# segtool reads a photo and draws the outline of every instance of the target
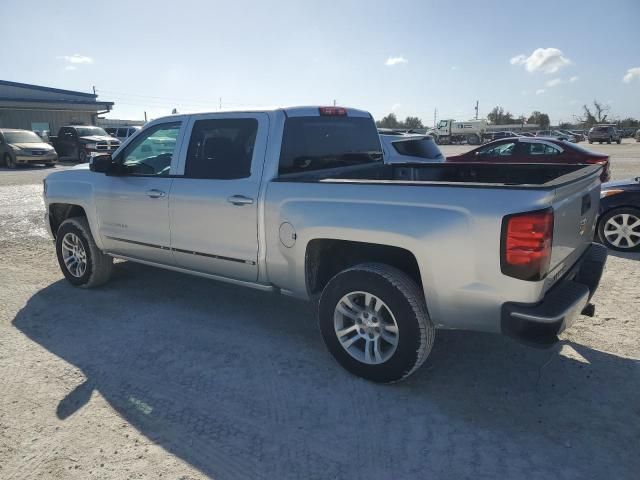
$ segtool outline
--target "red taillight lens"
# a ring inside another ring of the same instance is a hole
[[[322,116],[347,116],[347,112],[346,108],[342,107],[338,107],[331,106],[327,107],[320,107],[319,110],[319,114]]]
[[[501,249],[501,269],[504,274],[524,280],[536,281],[545,277],[549,269],[552,249],[554,216],[552,208],[546,210],[513,215],[505,217],[503,221]]]
[[[609,162],[609,158],[610,157],[607,156],[603,157],[588,157],[585,159],[585,163],[590,164],[607,164],[607,166]]]

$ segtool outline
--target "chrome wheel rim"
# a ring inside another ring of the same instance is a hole
[[[354,291],[343,296],[337,304],[334,313],[334,330],[339,342],[342,347],[350,356],[363,363],[373,365],[384,363],[391,358],[397,349],[399,338],[399,331],[397,322],[390,308],[379,298],[371,293],[360,291]]]
[[[75,277],[79,278],[83,276],[86,271],[87,263],[87,258],[85,249],[79,237],[73,233],[68,233],[63,237],[62,244],[62,257],[66,268],[69,273]]]
[[[613,216],[607,220],[604,226],[603,233],[608,243],[618,248],[628,249],[637,247],[640,243],[640,218],[632,214],[622,213]]]

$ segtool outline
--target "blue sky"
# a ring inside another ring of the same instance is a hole
[[[581,112],[581,105],[596,98],[610,105],[613,117],[640,116],[640,1],[496,1],[285,1],[273,2],[181,0],[82,2],[4,0],[0,69],[0,79],[85,91],[95,85],[101,99],[117,102],[111,117],[139,119],[146,110],[150,118],[168,114],[174,106],[181,112],[217,109],[221,97],[223,108],[304,104],[338,104],[364,108],[378,118],[393,110],[401,117],[415,114],[431,125],[435,107],[439,118],[471,119],[475,102],[479,99],[481,117],[498,104],[518,116],[536,110],[550,113],[552,122],[568,121]]]

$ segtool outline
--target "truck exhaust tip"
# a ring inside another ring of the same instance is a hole
[[[581,313],[583,315],[590,317],[594,317],[595,313],[595,305],[592,303],[588,303],[584,308]]]

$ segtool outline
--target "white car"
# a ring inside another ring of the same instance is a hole
[[[383,149],[385,163],[393,164],[402,163],[443,163],[446,159],[432,137],[428,135],[421,135],[397,133],[389,133],[385,132],[380,133],[380,138]]]

